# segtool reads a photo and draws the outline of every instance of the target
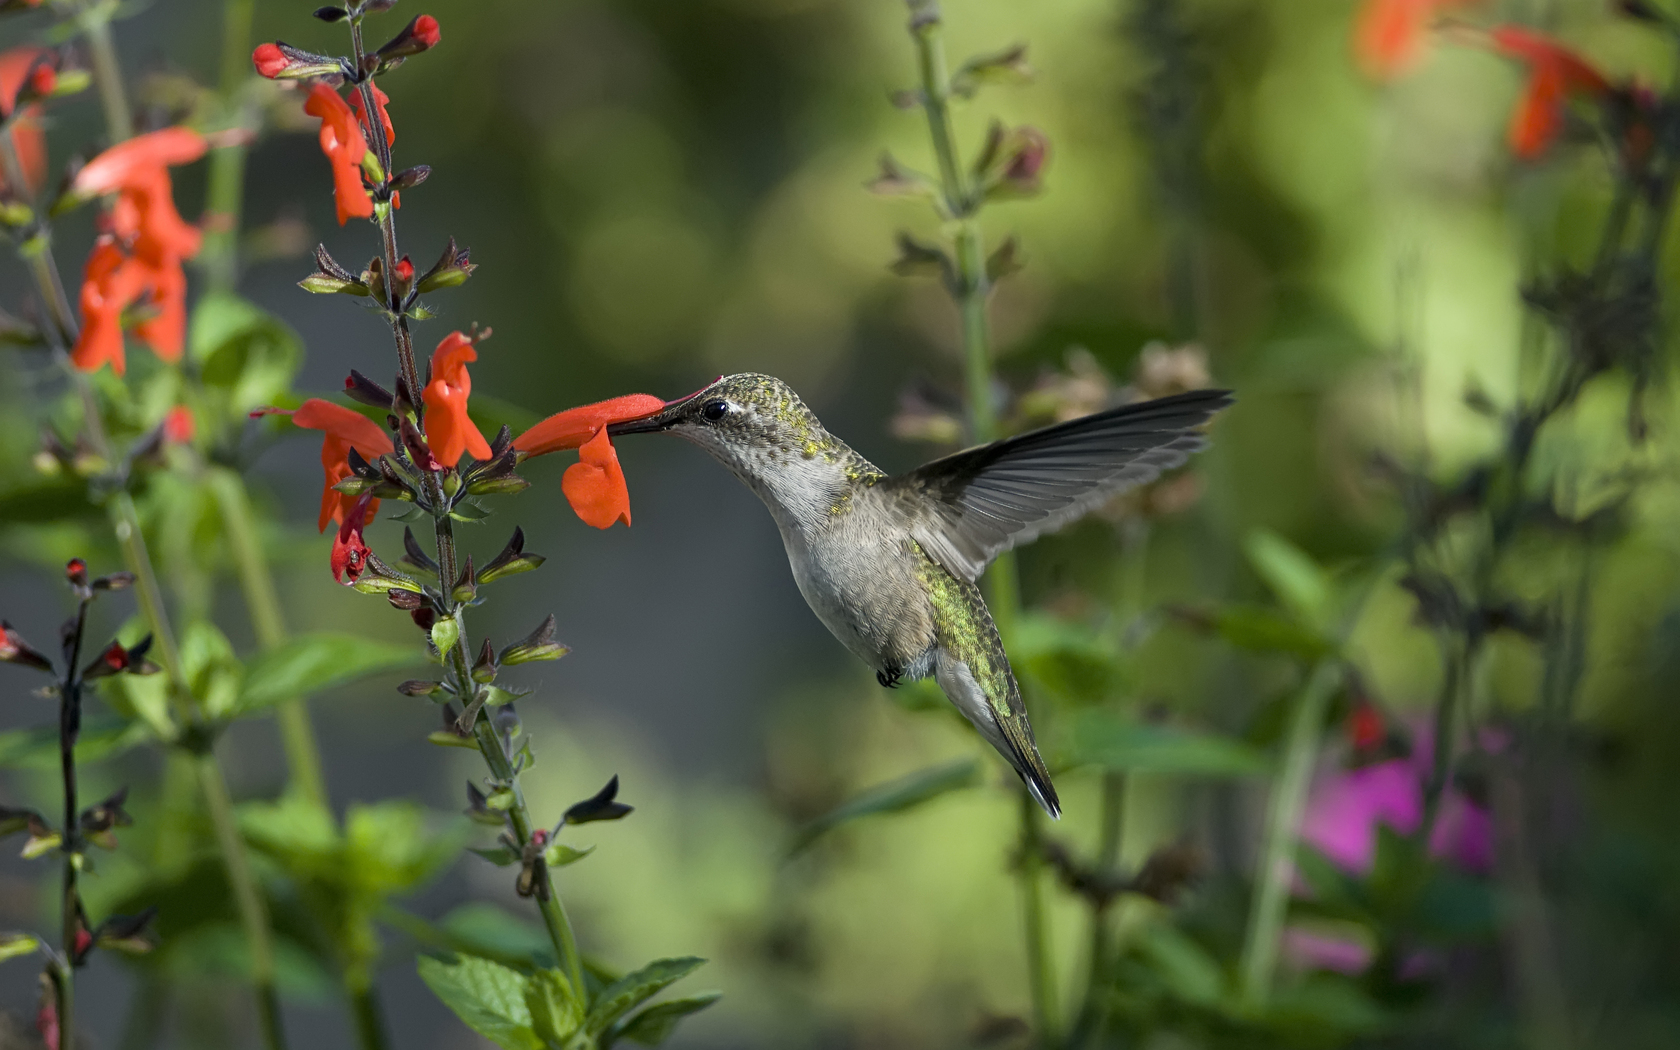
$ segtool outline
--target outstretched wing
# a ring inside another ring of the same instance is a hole
[[[923,515],[912,533],[923,548],[953,574],[972,582],[997,554],[1066,525],[1127,488],[1153,480],[1205,446],[1205,438],[1195,430],[1235,400],[1228,390],[1200,390],[1111,409],[954,454],[882,483],[883,497],[900,497],[934,509]]]

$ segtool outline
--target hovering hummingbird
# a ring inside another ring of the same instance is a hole
[[[975,580],[999,553],[1066,525],[1129,487],[1148,482],[1206,445],[1197,429],[1234,400],[1228,391],[1202,390],[1114,408],[946,456],[900,476],[890,477],[826,430],[793,390],[776,377],[750,373],[725,377],[647,418],[608,426],[610,436],[669,431],[705,449],[763,499],[780,530],[799,589],[818,618],[889,687],[932,674],[947,697],[1016,771],[1045,812],[1060,817],[1059,799],[1037,747],[1015,676]]]

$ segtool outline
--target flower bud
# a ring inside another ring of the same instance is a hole
[[[434,16],[422,14],[416,17],[394,38],[378,49],[376,53],[382,62],[402,59],[429,50],[441,41],[440,27]]]
[[[252,62],[255,69],[261,76],[270,79],[298,80],[330,76],[346,76],[348,71],[340,59],[305,51],[282,42],[263,43],[253,51]]]

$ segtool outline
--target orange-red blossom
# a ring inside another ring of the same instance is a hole
[[[318,141],[332,168],[338,220],[342,226],[352,217],[367,218],[373,215],[373,202],[363,184],[361,164],[368,151],[368,146],[355,112],[333,88],[324,83],[317,83],[304,106],[305,112],[322,120]]]
[[[1564,127],[1567,104],[1572,97],[1603,98],[1611,89],[1607,79],[1583,58],[1545,35],[1518,26],[1506,25],[1493,28],[1489,37],[1495,49],[1526,64],[1529,69],[1529,78],[1509,126],[1508,136],[1513,152],[1525,159],[1533,159],[1541,155],[1556,139]]]
[[[1354,33],[1354,51],[1361,65],[1368,74],[1379,79],[1389,79],[1405,71],[1419,61],[1425,52],[1430,30],[1439,12],[1447,9],[1471,6],[1479,0],[1367,0],[1357,18]]]
[[[562,490],[581,520],[602,530],[621,520],[628,526],[632,521],[625,478],[606,430],[609,424],[643,418],[664,409],[665,401],[647,394],[631,394],[563,411],[536,424],[513,441],[513,447],[530,457],[564,449],[579,448],[580,461],[567,468],[562,480]]]
[[[473,339],[458,331],[449,334],[436,348],[431,360],[431,380],[424,389],[423,398],[426,407],[425,432],[433,458],[443,466],[454,467],[466,451],[479,460],[492,458],[489,443],[469,417],[467,406],[471,388],[471,380],[466,365],[478,358]]]
[[[109,362],[119,375],[125,367],[121,325],[121,312],[148,291],[157,312],[136,326],[136,334],[167,362],[179,361],[184,344],[186,279],[181,262],[196,255],[201,245],[201,231],[181,218],[174,204],[168,167],[198,160],[208,147],[200,134],[183,127],[172,127],[134,137],[99,154],[78,172],[70,189],[83,197],[117,194],[108,216],[109,234],[98,239],[88,259],[80,296],[85,325],[71,354],[76,366],[90,372]]]
[[[353,520],[358,498],[337,491],[333,486],[353,474],[347,462],[351,448],[370,462],[395,450],[391,438],[378,424],[356,411],[321,399],[311,398],[290,415],[296,426],[325,432],[321,458],[325,477],[318,523],[318,531],[324,531],[329,523],[344,523]],[[362,517],[355,525],[364,525],[377,512],[378,500],[374,499],[363,504]]]
[[[32,194],[38,191],[44,180],[46,167],[45,139],[39,119],[39,107],[32,104],[14,115],[17,99],[33,73],[44,67],[39,64],[51,54],[44,49],[35,47],[18,47],[0,54],[0,119],[10,119],[10,127],[6,133],[26,185],[17,190]],[[5,169],[0,167],[0,193],[6,189],[7,182]]]

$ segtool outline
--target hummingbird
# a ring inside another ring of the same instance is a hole
[[[889,476],[828,431],[788,384],[767,374],[729,375],[643,419],[608,425],[609,436],[662,432],[674,434],[706,450],[762,499],[779,529],[797,586],[813,612],[843,645],[873,668],[882,686],[933,676],[947,698],[1014,769],[1038,804],[1054,819],[1060,816],[1059,798],[1037,746],[1017,681],[976,580],[998,554],[1072,522],[1125,489],[1148,482],[1206,446],[1199,428],[1234,400],[1227,390],[1200,390],[1109,409],[954,453],[899,476]]]

